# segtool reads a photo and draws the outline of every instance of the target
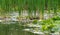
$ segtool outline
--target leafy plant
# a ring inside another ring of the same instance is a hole
[[[60,17],[58,16],[54,16],[52,19],[56,21],[56,20],[60,20]]]
[[[55,29],[56,25],[53,23],[56,23],[52,20],[50,19],[48,20],[43,21],[44,24],[42,26],[42,30],[45,31],[49,32],[50,33],[54,33],[56,31],[52,29]]]

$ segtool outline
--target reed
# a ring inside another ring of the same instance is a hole
[[[57,9],[60,9],[60,2],[59,2],[60,0],[0,0],[0,9],[3,10],[2,12],[8,13],[12,11],[19,11],[19,15],[23,14],[23,10],[27,10],[28,11],[28,15],[31,16],[33,15],[33,16],[36,16],[36,12],[37,12],[37,10],[40,10],[38,11],[39,12],[39,14],[43,14],[44,15],[43,13],[44,13],[44,9],[48,10],[50,14],[50,10],[54,10],[54,13],[56,13],[57,12]],[[32,13],[34,13],[32,14]],[[34,15],[33,14],[34,14]]]

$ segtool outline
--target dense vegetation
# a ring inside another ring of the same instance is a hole
[[[40,16],[44,17],[42,16],[44,13],[46,9],[50,14],[51,10],[50,12],[51,9],[56,15],[57,10],[59,10],[60,8],[60,1],[59,3],[60,0],[0,0],[0,12],[1,14],[5,13],[14,12],[18,11],[20,16],[23,12],[23,10],[27,10],[28,11],[28,15],[31,16],[33,11],[34,15],[35,16],[36,16],[36,12],[37,12],[41,15]]]
[[[60,21],[60,0],[0,0],[0,16],[3,16],[3,17],[6,16],[5,19],[7,16],[10,16],[9,14],[13,13],[13,12],[18,12],[19,13],[19,16],[17,18],[20,20],[22,19],[20,17],[23,17],[21,16],[23,14],[23,12],[27,11],[28,16],[26,17],[26,20],[28,19],[28,20],[30,19],[30,20],[33,20],[32,22],[30,22],[32,26],[35,25],[37,26],[39,25],[40,26],[41,25],[42,27],[41,29],[39,28],[39,29],[35,27],[35,28],[32,27],[33,30],[38,29],[38,31],[41,30],[41,32],[44,32],[45,33],[47,30],[50,33],[60,32],[60,30],[57,29],[60,29],[59,27],[60,26],[60,24],[59,24],[60,22],[57,21]],[[25,35],[25,34],[28,35],[28,34],[26,34],[26,32],[24,31],[22,32],[23,29],[26,28],[25,26],[27,26],[28,25],[28,28],[30,29],[31,27],[29,28],[29,25],[28,24],[29,23],[29,20],[28,23],[25,23],[22,21],[23,23],[20,22],[17,22],[13,24],[13,23],[9,24],[9,22],[7,24],[6,23],[4,24],[4,22],[0,23],[0,35],[20,35],[21,34],[21,35]],[[49,19],[46,20],[39,21],[40,19],[44,19],[44,15],[45,15],[45,13],[48,13],[49,16]],[[50,18],[51,16],[50,16],[51,13],[53,14],[53,17],[52,18]],[[35,34],[31,34],[31,33],[29,35],[35,35]],[[38,16],[36,15],[38,13]],[[33,20],[34,18],[35,20]],[[22,24],[21,26],[20,24]],[[25,25],[24,27],[23,25]],[[22,32],[22,34],[21,33]],[[24,34],[23,33],[24,32]],[[59,13],[59,14],[58,13]],[[24,18],[25,18],[25,17]],[[24,19],[23,19],[24,20]],[[44,32],[45,31],[45,32]],[[29,33],[29,32],[28,32]]]

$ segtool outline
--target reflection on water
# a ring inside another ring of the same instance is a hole
[[[15,22],[10,21],[8,22],[0,22],[0,35],[46,35],[44,33],[40,31],[41,26],[30,24],[30,26],[27,22],[27,25],[20,23],[22,22],[14,21]],[[53,34],[54,35],[58,35],[58,31],[57,33]],[[36,28],[36,26],[37,26],[37,27]]]
[[[44,33],[40,31],[40,27],[42,26],[36,25],[31,24],[27,26],[25,26],[25,21],[29,22],[27,21],[30,21],[25,19],[20,22],[19,23],[17,19],[16,19],[18,15],[19,17],[19,14],[14,12],[10,14],[11,18],[0,19],[0,35],[46,35]],[[50,16],[46,13],[45,12],[44,19],[50,18],[48,17]],[[25,11],[22,16],[26,15],[25,16],[28,14],[26,13]],[[58,33],[54,33],[56,34],[52,34],[54,35],[58,35]],[[52,18],[53,15],[54,14],[50,14]],[[28,24],[28,23],[27,22],[27,24]],[[37,31],[36,32],[36,30],[37,30]]]
[[[12,23],[14,22],[6,22],[8,23],[3,22],[5,23],[4,25],[2,21],[0,24],[0,35],[38,35],[28,31],[24,31],[24,29],[28,28],[26,27],[24,27],[21,23],[17,22]],[[8,24],[9,23],[11,24]]]

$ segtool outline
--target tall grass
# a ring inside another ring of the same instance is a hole
[[[38,9],[40,13],[39,14],[43,13],[42,14],[44,13],[44,9],[48,9],[49,12],[52,8],[53,9],[55,14],[57,12],[57,8],[60,9],[60,3],[59,5],[60,1],[59,3],[60,0],[0,0],[0,6],[3,11],[5,11],[6,14],[9,10],[11,13],[12,9],[14,11],[19,11],[19,15],[21,15],[23,12],[23,10],[27,10],[28,11],[28,15],[31,16],[32,16],[32,13],[34,13],[34,16],[36,16],[36,13]],[[33,11],[34,11],[35,12],[33,12]]]
[[[54,0],[54,7],[53,7],[55,15],[57,15],[57,8],[58,0]]]
[[[38,12],[39,14],[39,16],[42,20],[44,15],[45,10],[49,11],[50,14],[51,11],[49,10],[53,10],[55,16],[57,13],[57,9],[60,9],[60,0],[0,0],[0,14],[4,15],[4,17],[6,13],[7,14],[11,12],[15,12],[18,11],[20,17],[23,13],[23,10],[27,10],[28,12],[28,16],[30,17],[34,16],[32,17],[36,17],[36,13]],[[2,24],[0,26],[0,35],[12,35],[10,34],[17,35],[17,34],[20,35],[21,33],[22,28],[25,28],[23,27],[22,27],[18,24],[14,24],[8,25],[4,24],[6,25]],[[37,11],[38,9],[39,11]],[[33,16],[33,14],[34,14],[34,15]],[[12,29],[14,30],[11,30]],[[23,32],[22,33],[23,35]],[[5,34],[3,34],[3,33],[4,33]],[[28,34],[27,33],[27,35],[28,35]]]

